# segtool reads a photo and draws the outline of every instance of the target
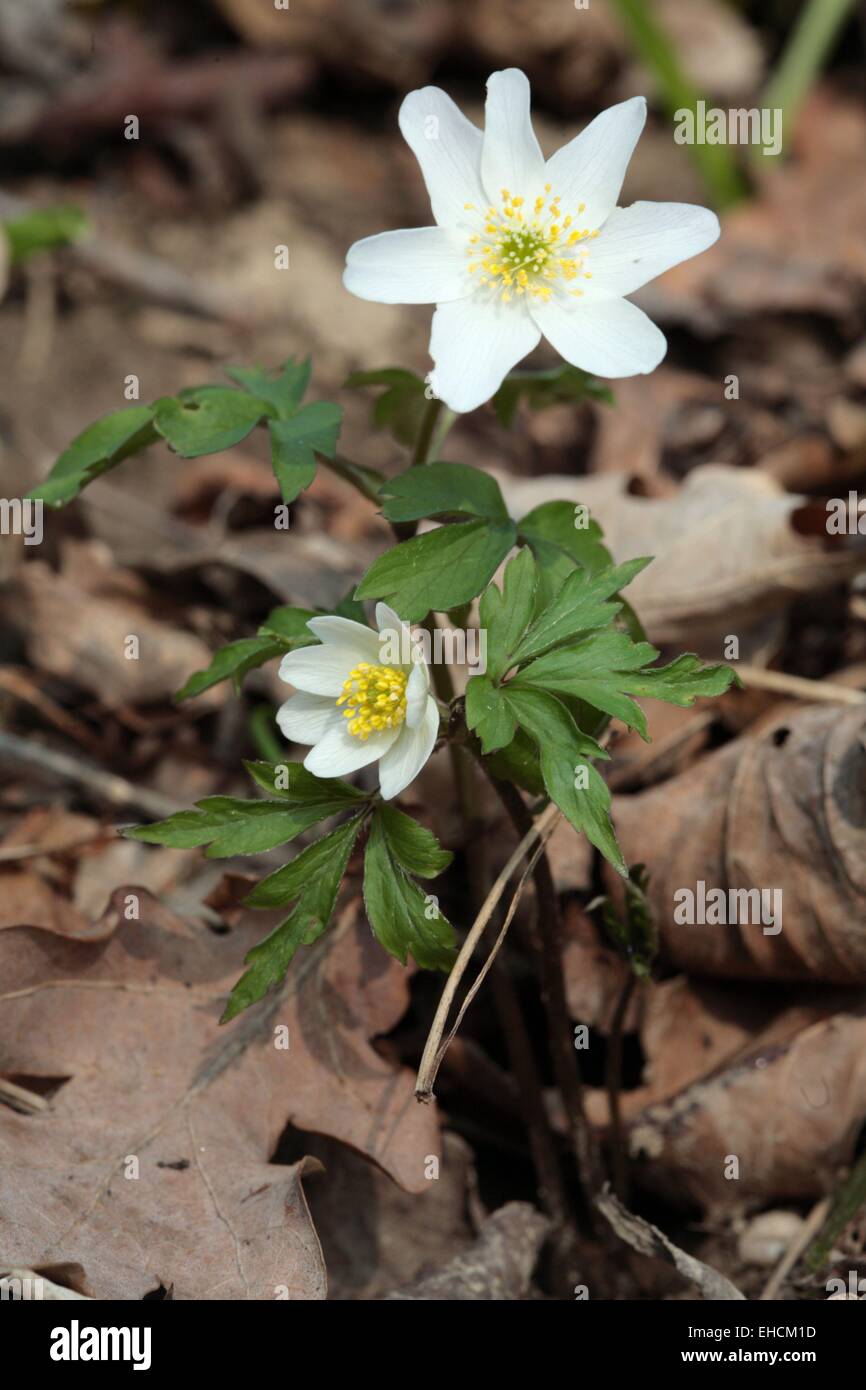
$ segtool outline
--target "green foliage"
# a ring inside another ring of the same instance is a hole
[[[317,615],[312,611],[288,606],[281,606],[271,612],[254,637],[241,639],[228,644],[217,650],[209,666],[204,670],[193,674],[174,698],[178,702],[197,696],[213,686],[229,678],[233,679],[236,691],[240,689],[244,677],[252,670],[293,649],[314,644],[317,640],[307,627],[307,620]]]
[[[516,529],[512,521],[490,522],[478,519],[470,522],[450,524],[395,546],[374,562],[355,591],[356,599],[374,598],[388,600],[403,619],[418,623],[431,611],[447,611],[474,598],[488,582],[515,542]]]
[[[508,521],[508,513],[498,484],[494,478],[478,469],[463,464],[435,462],[423,467],[411,468],[397,477],[384,483],[380,493],[385,499],[381,512],[389,521],[397,522],[457,515],[487,518],[492,521]]]
[[[326,930],[333,912],[343,875],[363,820],[357,813],[336,829],[300,852],[291,862],[260,882],[245,900],[245,905],[256,908],[276,909],[296,900],[290,915],[246,955],[245,962],[249,967],[234,987],[221,1020],[227,1022],[262,997],[268,989],[281,983],[299,946],[313,944]]]
[[[590,904],[590,908],[601,907],[605,930],[613,943],[629,962],[635,974],[642,979],[648,979],[658,951],[658,939],[647,895],[648,877],[644,864],[635,864],[630,870],[624,884],[625,906],[624,916],[620,914],[610,898],[605,896]]]
[[[127,837],[149,843],[185,848],[207,845],[206,857],[221,858],[265,852],[290,841],[313,824],[354,806],[365,799],[355,788],[337,779],[318,779],[298,764],[270,765],[252,762],[247,767],[256,782],[274,795],[275,799],[247,801],[225,796],[211,796],[196,803],[196,809],[179,812],[160,822],[131,828],[124,832]]]
[[[451,855],[441,850],[432,834],[410,818],[387,803],[380,803],[374,812],[365,857],[364,880],[364,899],[368,918],[376,938],[389,953],[405,964],[409,953],[422,968],[447,969],[454,963],[455,941],[453,928],[439,910],[437,900],[423,891],[415,881],[416,877],[430,878],[450,863]]]
[[[58,458],[47,480],[28,495],[53,507],[63,506],[73,498],[91,481],[133,454],[140,452],[158,438],[149,406],[133,406],[109,414],[86,428]]]
[[[29,495],[57,508],[67,503],[95,478],[161,438],[182,458],[193,458],[230,448],[245,439],[256,426],[266,423],[271,439],[272,464],[284,503],[291,503],[314,479],[317,454],[333,460],[342,419],[342,408],[329,402],[300,403],[310,377],[310,359],[302,363],[286,362],[276,378],[257,368],[229,368],[228,374],[239,387],[212,385],[191,388],[152,403],[114,412],[87,428],[56,461],[47,480]]]
[[[346,386],[352,388],[371,386],[385,388],[374,404],[372,411],[373,423],[379,428],[388,428],[395,439],[406,447],[412,447],[416,442],[429,401],[425,394],[425,382],[413,372],[400,368],[386,368],[377,370],[356,372],[347,377]]]
[[[22,262],[34,254],[68,245],[90,232],[90,225],[86,216],[81,210],[73,206],[57,206],[30,210],[5,221],[3,227],[9,246],[12,264]]]
[[[650,667],[659,651],[614,626],[622,604],[611,599],[649,563],[642,558],[596,571],[573,568],[552,600],[539,606],[539,571],[531,553],[526,549],[506,566],[502,594],[492,585],[481,598],[481,617],[488,630],[488,670],[471,678],[466,686],[466,725],[477,734],[484,756],[499,755],[500,765],[509,766],[505,750],[512,749],[519,732],[529,735],[537,747],[538,766],[546,791],[578,831],[582,829],[621,874],[627,871],[609,819],[610,792],[589,760],[608,756],[575,720],[576,705],[615,717],[647,736],[645,716],[631,696],[649,696],[684,706],[696,698],[721,694],[737,677],[727,666],[705,666],[691,653],[664,667]],[[513,770],[522,786],[535,770],[531,766]]]
[[[536,411],[558,403],[577,404],[585,400],[593,400],[613,404],[614,398],[611,389],[578,368],[564,364],[551,369],[539,371],[515,370],[508,375],[493,398],[493,405],[500,423],[507,429],[512,425],[520,400],[525,400],[531,409]]]

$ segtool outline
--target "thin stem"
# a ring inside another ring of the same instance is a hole
[[[424,1050],[414,1093],[422,1100],[431,1100],[434,1080],[444,1052],[444,1045],[440,1045],[446,1022],[461,979],[512,875],[526,854],[530,851],[537,840],[543,840],[551,831],[560,813],[552,803],[525,834],[496,879],[479,910],[462,946],[444,988]]]
[[[630,970],[618,1000],[609,1036],[605,1082],[609,1101],[611,1133],[611,1167],[615,1193],[626,1204],[628,1197],[628,1157],[623,1135],[620,1100],[622,1081],[623,1030],[626,1015],[636,982],[636,975]]]
[[[780,108],[783,112],[783,128],[787,137],[789,123],[793,121],[815,78],[821,70],[848,15],[854,7],[854,0],[810,0],[801,10],[781,57],[763,95],[761,105],[771,109]]]
[[[435,428],[442,408],[442,403],[435,395],[429,401],[425,410],[414,451],[411,466],[421,466],[428,462]]]
[[[596,1140],[586,1117],[582,1083],[572,1042],[572,1028],[568,1010],[562,962],[561,919],[558,899],[546,853],[541,853],[533,873],[538,902],[538,922],[541,947],[540,957],[542,994],[547,1020],[550,1052],[558,1087],[565,1106],[572,1145],[582,1183],[589,1200],[601,1189],[601,1167]],[[517,788],[487,773],[519,836],[524,836],[533,822],[531,814]]]

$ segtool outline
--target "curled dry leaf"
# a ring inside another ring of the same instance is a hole
[[[649,873],[649,897],[665,957],[679,969],[705,975],[854,984],[866,982],[866,715],[861,708],[783,707],[754,734],[739,738],[661,786],[632,797],[614,798],[614,821],[627,863],[645,863]],[[707,895],[716,888],[724,897],[721,921],[716,921]],[[710,921],[678,922],[691,907],[685,892],[692,894],[695,913]]]
[[[388,1066],[367,1040],[389,1030],[407,1007],[406,973],[382,956],[350,903],[336,927],[293,968],[283,988],[223,1029],[217,1024],[243,955],[264,933],[263,914],[247,913],[226,935],[216,935],[177,917],[141,890],[123,888],[112,899],[115,932],[105,944],[87,945],[28,929],[0,933],[3,987],[0,1050],[4,1074],[55,1090],[48,1108],[34,1117],[0,1106],[0,1148],[9,1157],[3,1252],[9,1264],[38,1268],[49,1262],[78,1261],[96,1298],[139,1299],[159,1285],[174,1286],[177,1298],[275,1298],[283,1287],[291,1299],[322,1299],[326,1288],[322,1253],[305,1201],[302,1179],[316,1159],[283,1165],[270,1162],[286,1122],[350,1143],[408,1189],[423,1191],[426,1158],[439,1154],[435,1115],[413,1101],[411,1073]],[[131,892],[140,900],[140,920],[125,921],[124,903]],[[289,1047],[276,1046],[280,1024]]]
[[[622,474],[583,478],[548,476],[525,480],[497,475],[511,516],[518,518],[547,501],[562,500],[584,503],[605,532],[605,540],[617,563],[642,555],[656,558],[629,586],[628,595],[651,641],[694,644],[709,648],[717,661],[723,654],[723,638],[730,633],[742,636],[785,608],[796,595],[827,589],[866,568],[866,541],[840,538],[801,533],[800,514],[812,517],[807,498],[785,492],[778,482],[762,472],[708,463],[688,474],[676,495],[654,499],[629,494],[629,476]]]
[[[845,1008],[803,1026],[802,1011],[783,1012],[741,1052],[707,1077],[687,1086],[670,1100],[650,1106],[628,1125],[628,1142],[636,1178],[678,1204],[691,1203],[705,1210],[814,1198],[830,1191],[841,1167],[851,1162],[866,1110],[866,1013],[859,999]]]
[[[604,1191],[596,1200],[596,1205],[622,1240],[642,1254],[660,1259],[674,1266],[683,1277],[697,1285],[704,1297],[711,1300],[744,1300],[744,1296],[726,1277],[710,1266],[690,1255],[670,1241],[657,1227],[628,1211],[610,1191]]]
[[[423,1276],[413,1283],[385,1295],[388,1300],[415,1301],[519,1301],[525,1298],[541,1246],[551,1227],[550,1221],[527,1202],[509,1202],[489,1217],[475,1242],[439,1269]]]
[[[442,1136],[443,1157],[438,1177],[427,1182],[424,1194],[407,1194],[376,1167],[344,1144],[315,1135],[296,1135],[299,1146],[323,1163],[324,1174],[308,1184],[309,1208],[321,1242],[327,1268],[329,1300],[371,1300],[411,1282],[431,1268],[439,1268],[472,1243],[473,1233],[467,1210],[475,1182],[472,1150],[459,1135],[446,1130]]]

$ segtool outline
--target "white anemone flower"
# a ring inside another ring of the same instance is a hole
[[[278,675],[297,689],[277,711],[277,723],[288,740],[313,746],[303,762],[306,769],[318,777],[340,777],[378,761],[381,796],[389,801],[413,781],[432,753],[439,729],[439,711],[431,691],[428,667],[419,646],[412,641],[410,629],[388,605],[379,602],[376,608],[377,633],[363,624],[338,616],[315,617],[306,624],[322,644],[294,650],[283,658]]]
[[[429,350],[435,366],[429,380],[436,395],[455,411],[468,412],[492,397],[509,371],[545,337],[563,359],[595,375],[616,379],[654,370],[666,352],[666,338],[644,312],[625,297],[672,266],[703,251],[719,237],[719,224],[714,212],[695,205],[642,201],[617,207],[624,174],[647,117],[644,97],[631,98],[602,112],[579,134],[545,162],[530,122],[530,82],[518,68],[493,73],[488,81],[484,133],[474,126],[443,91],[431,86],[408,94],[400,109],[399,125],[421,168],[437,225],[382,233],[355,243],[348,252],[343,284],[358,297],[384,303],[436,303]]]

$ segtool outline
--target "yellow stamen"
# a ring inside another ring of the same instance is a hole
[[[398,727],[406,719],[406,692],[407,676],[404,671],[385,665],[374,665],[364,662],[352,670],[343,685],[343,693],[336,701],[337,707],[346,706],[341,712],[348,721],[347,732],[365,742],[372,733]]]

